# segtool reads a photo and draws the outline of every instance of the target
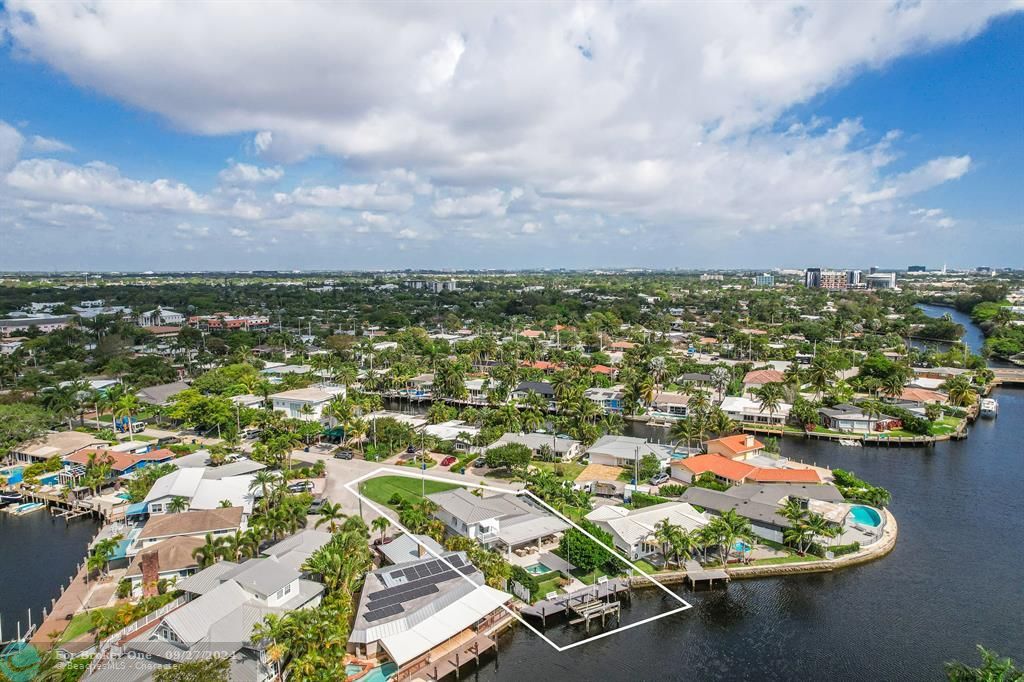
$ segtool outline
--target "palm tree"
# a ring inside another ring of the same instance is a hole
[[[666,518],[659,521],[655,526],[655,530],[653,534],[654,539],[661,544],[661,548],[663,557],[666,562],[668,561],[668,548],[673,546],[673,541],[678,533],[681,529],[681,527],[673,523]]]
[[[970,380],[964,375],[949,378],[943,385],[949,397],[950,404],[957,407],[968,407],[974,404],[977,400],[977,394],[971,384]]]
[[[269,489],[277,484],[281,479],[280,474],[267,469],[263,469],[255,473],[254,477],[249,486],[249,491],[261,490],[263,511],[266,512],[269,506],[270,500]]]
[[[320,512],[320,517],[315,524],[315,528],[319,528],[323,525],[328,525],[328,529],[332,534],[336,532],[340,524],[337,522],[348,517],[342,511],[342,505],[339,503],[333,503],[327,502],[322,505]]]
[[[883,406],[876,400],[865,400],[858,405],[868,419],[868,433],[872,432],[872,419],[877,419],[883,415]]]
[[[167,509],[168,513],[178,513],[186,511],[189,507],[189,501],[187,498],[180,496],[175,496],[168,502]]]
[[[752,527],[749,520],[739,515],[735,510],[729,509],[719,516],[715,518],[709,526],[714,526],[722,549],[723,565],[727,565],[730,552],[734,543],[739,540],[748,543],[752,542]]]
[[[384,516],[380,516],[372,520],[371,524],[371,528],[375,531],[379,532],[381,544],[383,542],[386,531],[391,525],[390,521]]]
[[[211,566],[222,558],[225,550],[225,537],[215,537],[208,532],[205,536],[205,544],[193,550],[192,555],[201,569]]]
[[[114,408],[114,419],[127,419],[127,426],[129,434],[129,440],[134,442],[134,432],[133,415],[140,409],[141,403],[137,396],[131,393],[125,393],[118,398]]]
[[[835,378],[836,368],[830,356],[826,355],[820,355],[815,357],[808,371],[808,380],[811,386],[815,389],[816,395],[816,399],[820,400],[824,392]]]

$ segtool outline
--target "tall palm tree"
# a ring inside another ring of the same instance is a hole
[[[127,419],[127,427],[129,434],[129,440],[134,442],[134,427],[133,420],[134,414],[138,412],[141,406],[141,402],[135,394],[126,392],[118,398],[114,408],[114,419]]]
[[[280,473],[265,469],[256,472],[249,486],[250,491],[260,490],[262,497],[262,507],[265,513],[269,507],[270,501],[269,490],[277,484],[281,479]]]
[[[375,531],[379,532],[381,544],[383,543],[384,537],[387,530],[391,525],[390,521],[385,516],[380,516],[373,519],[371,523],[371,528]]]
[[[178,513],[186,511],[189,507],[189,500],[182,496],[175,496],[168,502],[167,509],[168,513]]]
[[[315,524],[315,528],[319,528],[323,525],[327,524],[329,532],[335,533],[340,525],[338,522],[348,517],[343,513],[341,504],[327,502],[322,505],[320,512],[320,517]]]
[[[727,564],[729,555],[735,542],[740,540],[749,544],[752,540],[753,531],[749,520],[741,516],[734,510],[730,509],[714,519],[709,526],[714,526],[722,550],[723,564]]]
[[[197,562],[200,568],[207,568],[223,558],[226,538],[222,536],[216,537],[209,533],[205,534],[205,545],[193,549],[192,556]]]

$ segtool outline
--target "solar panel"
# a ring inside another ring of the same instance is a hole
[[[402,606],[392,605],[369,612],[365,614],[365,620],[368,622],[372,622],[391,616],[396,615],[403,612]]]

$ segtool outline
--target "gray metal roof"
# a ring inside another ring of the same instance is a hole
[[[163,624],[169,626],[183,642],[190,643],[196,642],[206,637],[212,625],[249,601],[251,597],[235,581],[228,581],[167,615]]]
[[[238,570],[229,575],[230,579],[242,586],[261,595],[267,596],[271,595],[300,577],[299,571],[279,561],[277,557],[270,557],[262,559],[250,559],[242,563]]]
[[[785,498],[791,496],[806,499],[811,499],[829,502],[843,502],[844,498],[835,486],[827,484],[788,484],[784,483],[772,484],[748,484],[731,487],[726,493],[733,497],[772,504],[778,504]]]
[[[386,544],[380,545],[379,550],[390,563],[395,565],[418,561],[427,558],[433,558],[434,554],[427,552],[421,555],[421,542],[439,555],[443,555],[445,551],[443,547],[427,535],[418,535],[412,536],[403,534]]]
[[[236,563],[229,561],[221,561],[176,583],[176,588],[189,593],[203,595],[220,585],[227,576],[240,566]]]
[[[532,450],[538,450],[545,445],[557,454],[563,454],[569,451],[575,446],[580,445],[580,441],[568,438],[560,438],[552,434],[536,433],[515,433],[507,432],[487,448],[487,450],[510,443],[518,443],[524,445]]]
[[[779,508],[777,505],[743,499],[718,491],[697,487],[690,487],[685,491],[680,500],[706,509],[721,513],[730,510],[734,510],[740,515],[754,522],[785,528],[790,527],[790,523],[785,517],[778,513]]]
[[[520,500],[514,494],[499,494],[488,497],[477,497],[464,488],[458,488],[447,491],[431,494],[427,497],[452,516],[468,524],[500,517],[534,512],[533,508]]]

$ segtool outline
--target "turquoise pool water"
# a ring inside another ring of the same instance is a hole
[[[743,541],[738,541],[734,544],[733,549],[737,552],[746,552],[752,549],[751,545],[748,544]]]
[[[362,671],[363,666],[356,664],[348,664],[345,668],[346,675],[353,675],[358,673]]]
[[[357,678],[358,682],[384,682],[394,674],[397,670],[397,665],[392,662],[373,669],[361,677]],[[346,674],[357,674],[362,666],[354,665],[346,666]],[[350,668],[355,670],[350,672]]]
[[[118,493],[116,496],[121,499],[127,500],[131,501],[131,494],[130,494],[126,492],[121,492],[123,493]]]
[[[0,475],[7,479],[8,484],[13,485],[23,481],[22,473],[25,467],[19,466],[6,469],[0,470]]]
[[[532,575],[543,575],[552,572],[552,569],[541,563],[538,563],[533,565],[525,567],[525,570]]]
[[[866,526],[875,527],[881,525],[882,519],[878,512],[872,508],[860,505],[851,507],[850,515],[856,523]]]

